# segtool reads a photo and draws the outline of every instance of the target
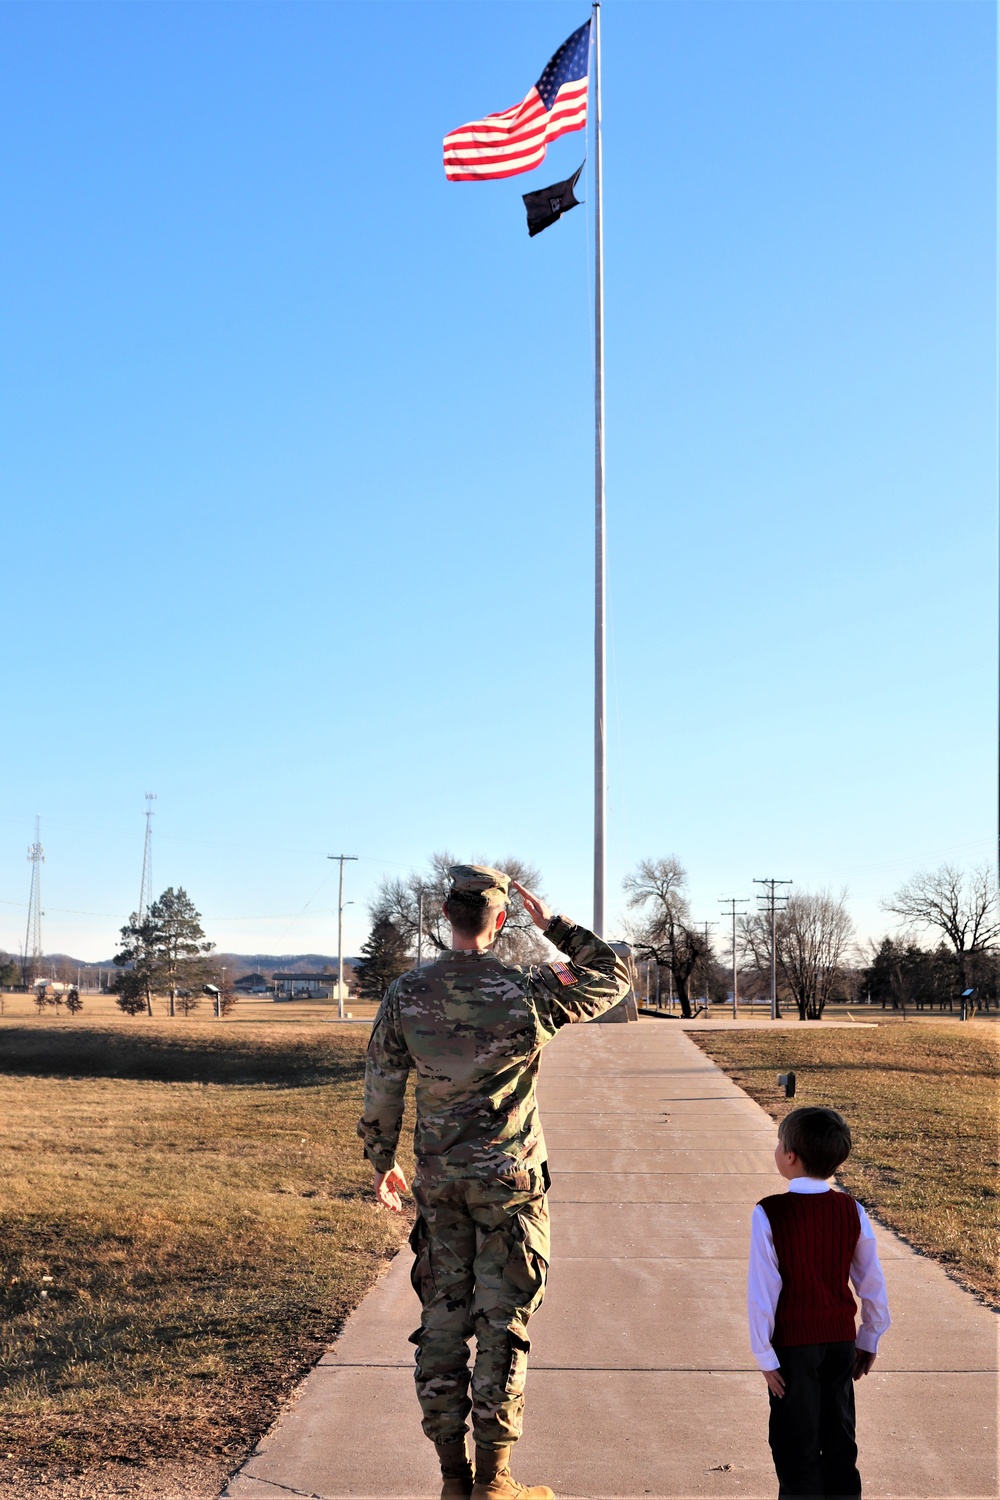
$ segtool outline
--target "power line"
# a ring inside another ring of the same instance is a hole
[[[733,1020],[738,1019],[738,980],[736,935],[737,907],[747,905],[744,898],[720,898],[719,903],[728,907],[727,914],[731,916],[732,926],[732,940]]]
[[[776,887],[782,885],[792,885],[792,880],[779,880],[772,878],[760,879],[754,878],[753,883],[760,884],[768,889],[757,896],[757,901],[767,903],[765,909],[769,911],[771,948],[770,957],[770,1011],[772,1020],[780,1018],[777,999],[776,982],[776,906],[787,902],[788,896],[776,896]]]

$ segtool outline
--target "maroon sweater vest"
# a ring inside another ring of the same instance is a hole
[[[855,1340],[856,1303],[849,1285],[849,1271],[861,1230],[856,1200],[845,1194],[829,1191],[816,1194],[785,1193],[766,1197],[760,1204],[769,1221],[782,1282],[771,1343],[777,1347]]]

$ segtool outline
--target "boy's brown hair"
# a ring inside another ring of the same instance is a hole
[[[796,1154],[809,1176],[824,1179],[829,1178],[846,1159],[851,1150],[852,1143],[850,1127],[844,1117],[835,1110],[825,1107],[801,1107],[793,1110],[778,1125],[778,1138],[784,1150]]]

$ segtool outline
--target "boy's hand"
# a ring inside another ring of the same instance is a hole
[[[766,1383],[771,1393],[779,1399],[783,1397],[785,1393],[785,1383],[779,1370],[762,1371]]]
[[[378,1203],[397,1214],[402,1212],[402,1204],[400,1194],[408,1191],[404,1174],[394,1165],[387,1173],[375,1172],[374,1189]]]
[[[510,882],[521,896],[526,911],[532,921],[539,929],[544,930],[552,920],[554,914],[544,901],[530,892],[515,879]]]
[[[876,1354],[857,1348],[853,1376],[853,1380],[857,1381],[871,1371],[876,1359]]]

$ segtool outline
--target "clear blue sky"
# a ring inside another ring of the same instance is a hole
[[[42,814],[45,949],[105,958],[139,893],[144,791],[157,791],[155,883],[186,885],[219,946],[242,951],[332,951],[335,884],[326,854],[352,852],[347,951],[357,950],[374,884],[443,846],[466,858],[515,852],[538,863],[550,898],[585,921],[590,910],[592,456],[587,221],[581,210],[529,242],[519,195],[569,174],[583,158],[583,136],[564,137],[536,173],[494,184],[447,184],[439,160],[444,131],[517,101],[588,10],[584,3],[84,4],[0,9],[0,478],[4,507],[5,770],[0,781],[0,946],[22,943],[34,814]],[[604,5],[609,549],[612,597],[610,889],[640,856],[676,853],[690,870],[696,916],[768,874],[848,890],[862,931],[884,926],[876,901],[918,867],[988,858],[995,824],[994,19],[990,3],[638,3]]]

